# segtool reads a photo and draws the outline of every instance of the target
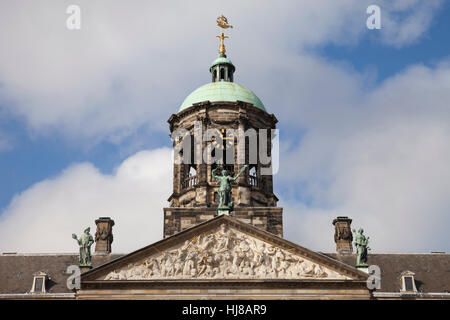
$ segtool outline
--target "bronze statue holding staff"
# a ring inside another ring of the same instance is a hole
[[[244,165],[239,172],[235,177],[229,176],[227,170],[222,170],[222,175],[220,176],[215,175],[215,171],[221,167],[218,166],[212,170],[212,175],[219,183],[219,188],[218,192],[219,198],[219,205],[218,209],[233,209],[233,203],[231,200],[231,189],[232,191],[231,183],[237,179],[244,171],[247,167],[247,165]]]

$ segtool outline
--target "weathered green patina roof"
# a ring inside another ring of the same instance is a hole
[[[218,58],[214,60],[210,67],[210,69],[219,64],[226,64],[224,63],[230,64],[234,66],[231,61],[231,60],[225,57],[223,57],[219,56]]]
[[[178,112],[190,107],[195,103],[206,101],[215,102],[223,101],[228,102],[232,102],[241,101],[253,104],[256,107],[266,112],[266,110],[263,104],[257,96],[250,90],[236,83],[224,81],[212,82],[200,87],[194,91],[185,99]]]

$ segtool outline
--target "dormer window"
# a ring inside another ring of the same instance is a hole
[[[43,272],[39,272],[34,274],[33,282],[32,286],[31,293],[46,293],[46,287],[45,287],[47,276],[48,275]]]
[[[417,290],[415,283],[414,276],[416,274],[410,271],[405,271],[401,273],[402,288],[402,292],[410,293],[414,293],[418,291]]]

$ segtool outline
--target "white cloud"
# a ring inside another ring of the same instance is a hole
[[[89,163],[82,163],[71,166],[55,177],[38,183],[15,197],[7,209],[0,216],[0,252],[77,252],[77,245],[70,235],[82,233],[85,227],[90,226],[91,232],[95,234],[95,218],[107,216],[113,218],[116,224],[113,228],[114,239],[113,252],[126,253],[162,239],[163,213],[162,207],[167,206],[167,199],[171,191],[171,151],[167,149],[156,149],[149,151],[142,151],[124,160],[112,175],[103,174]]]
[[[288,190],[285,201],[287,226],[297,225],[285,231],[288,236],[320,250],[333,250],[333,242],[331,220],[337,216],[349,216],[354,219],[354,226],[364,226],[373,241],[372,248],[378,252],[447,251],[450,238],[446,230],[449,224],[450,199],[448,192],[450,185],[450,112],[448,105],[450,98],[450,67],[448,63],[443,63],[433,68],[414,66],[388,80],[373,91],[350,94],[348,99],[340,90],[338,95],[331,94],[327,99],[339,101],[339,108],[327,105],[316,105],[313,111],[305,112],[307,131],[299,145],[292,144],[295,139],[288,137],[293,147],[280,156],[281,169],[276,181]],[[299,203],[298,199],[307,199],[309,204]],[[346,91],[358,92],[354,89]]]
[[[119,143],[122,137],[131,135],[142,125],[152,126],[156,130],[165,130],[164,124],[170,113],[176,111],[186,95],[196,87],[209,81],[207,69],[209,62],[214,59],[217,46],[215,36],[218,31],[214,24],[215,17],[223,11],[235,26],[228,42],[232,59],[239,62],[237,80],[247,80],[245,73],[255,75],[248,85],[257,89],[264,85],[263,77],[265,62],[281,62],[285,56],[298,54],[299,48],[332,42],[340,44],[357,42],[365,30],[366,8],[372,1],[348,0],[301,1],[267,1],[229,1],[225,2],[196,1],[194,5],[185,1],[135,1],[131,4],[123,1],[81,0],[77,2],[81,9],[81,31],[66,30],[66,8],[72,1],[42,1],[18,1],[0,4],[9,8],[0,10],[0,42],[3,48],[0,52],[0,102],[5,102],[16,114],[24,117],[30,127],[38,133],[59,132],[73,138],[97,142],[106,139]],[[438,2],[429,1],[425,4],[414,1],[380,1],[385,12],[386,24],[383,30],[389,43],[399,46],[417,39],[427,28]],[[410,16],[394,24],[392,14],[405,12]]]
[[[145,123],[154,130],[166,130],[166,120],[192,89],[210,80],[206,68],[216,53],[214,18],[223,11],[235,26],[228,42],[229,56],[237,66],[236,80],[252,89],[261,97],[269,112],[277,114],[284,146],[279,174],[276,178],[275,191],[282,189],[285,208],[285,233],[288,238],[317,250],[333,251],[332,219],[340,214],[354,218],[354,226],[363,226],[371,237],[375,251],[427,251],[439,249],[450,241],[444,228],[449,225],[447,214],[450,208],[447,192],[449,188],[450,138],[449,134],[450,68],[444,63],[433,68],[414,66],[374,88],[370,87],[371,73],[357,73],[348,66],[305,53],[302,48],[329,43],[350,44],[357,42],[366,32],[366,7],[374,1],[347,0],[330,1],[272,2],[230,1],[220,5],[205,1],[196,3],[133,1],[133,5],[124,2],[80,1],[83,23],[81,32],[66,31],[65,26],[65,9],[70,2],[16,2],[0,12],[0,40],[4,49],[0,53],[0,101],[14,101],[14,111],[25,118],[29,125],[39,133],[54,129],[71,137],[93,140],[110,139],[117,143]],[[160,239],[162,235],[162,209],[169,194],[171,178],[167,150],[140,153],[125,161],[113,175],[104,175],[89,164],[80,164],[69,168],[59,176],[39,183],[15,198],[1,218],[0,235],[2,251],[67,251],[75,246],[69,234],[80,231],[100,216],[112,216],[116,221],[114,251],[126,252]],[[397,47],[413,43],[425,34],[441,1],[378,1],[382,9],[381,42]],[[131,172],[131,163],[144,172],[142,181]],[[155,187],[149,173],[155,174],[162,185]],[[288,135],[296,132],[300,127],[305,136]],[[149,158],[152,166],[145,166]]]
[[[384,1],[382,7],[382,27],[383,41],[387,44],[398,48],[403,46],[412,44],[422,37],[429,28],[436,12],[443,2],[442,0],[429,0],[425,1],[417,0],[401,0],[399,1]]]

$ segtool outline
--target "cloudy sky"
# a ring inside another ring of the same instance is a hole
[[[275,191],[284,209],[284,232],[287,239],[318,251],[334,252],[332,219],[343,215],[353,218],[353,227],[364,227],[371,240],[372,252],[413,252],[450,251],[450,108],[450,2],[437,0],[216,1],[206,1],[0,0],[0,252],[74,252],[78,249],[71,236],[89,226],[95,231],[94,220],[103,215],[115,219],[113,252],[127,253],[162,238],[162,215],[171,191],[171,145],[167,121],[191,91],[210,81],[208,67],[218,54],[216,17],[224,13],[235,27],[228,32],[227,54],[236,66],[235,81],[249,88],[259,96],[269,113],[277,115],[280,132],[280,169],[275,178]],[[366,8],[373,3],[381,7],[381,30],[368,30]],[[74,3],[81,7],[81,30],[68,30],[66,8]]]

